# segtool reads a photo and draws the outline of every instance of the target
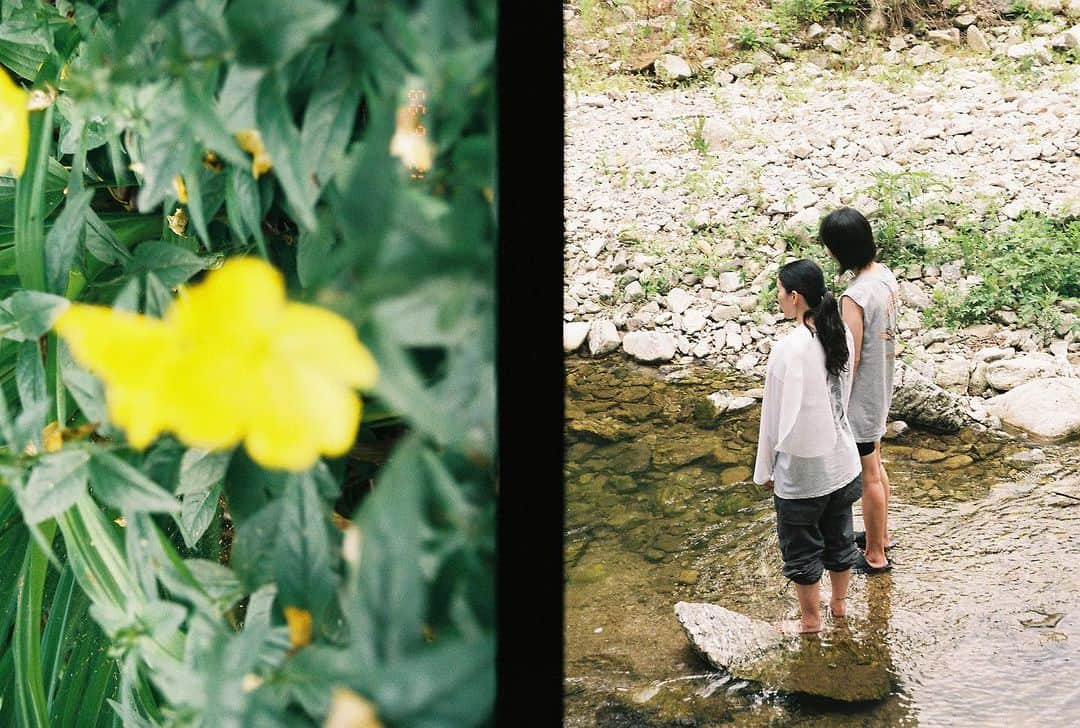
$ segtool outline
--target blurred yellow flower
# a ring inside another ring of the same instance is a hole
[[[182,175],[176,175],[173,180],[173,186],[179,203],[184,205],[188,204],[188,198],[186,184]]]
[[[171,432],[188,445],[209,450],[228,448],[242,442],[253,459],[268,468],[298,471],[312,466],[320,455],[339,456],[351,447],[361,416],[361,401],[355,390],[373,387],[377,376],[376,363],[347,320],[325,309],[287,301],[282,276],[272,265],[256,258],[233,258],[201,282],[182,291],[162,319],[91,305],[73,304],[59,317],[54,328],[66,341],[76,359],[104,380],[109,418],[125,430],[130,445],[142,450],[163,432]]]
[[[333,691],[329,713],[324,723],[324,728],[383,728],[373,704],[348,688],[337,686]]]
[[[404,165],[414,169],[421,173],[427,172],[431,168],[433,161],[433,152],[425,131],[414,112],[408,107],[402,107],[397,111],[395,132],[391,140],[389,151],[391,155],[399,157]]]
[[[0,70],[0,175],[19,177],[23,172],[28,152],[29,136],[28,93],[13,82],[6,72]]]
[[[252,174],[255,179],[272,168],[272,160],[265,148],[259,131],[255,129],[244,129],[235,133],[235,137],[240,147],[245,151],[251,154],[253,158],[252,165]]]
[[[296,650],[311,643],[312,633],[312,616],[309,611],[296,607],[286,606],[283,610],[290,636],[291,646]]]

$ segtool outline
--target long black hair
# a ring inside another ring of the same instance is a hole
[[[847,368],[847,362],[849,354],[844,326],[836,299],[825,285],[823,271],[817,263],[807,258],[788,263],[779,269],[778,276],[779,281],[788,292],[795,291],[803,295],[809,308],[804,318],[804,323],[814,336],[814,329],[809,326],[806,319],[812,319],[816,328],[816,336],[824,350],[827,371],[834,375],[838,375]]]
[[[869,265],[875,258],[876,248],[870,223],[859,211],[849,207],[842,207],[828,214],[821,222],[819,228],[819,239],[829,249],[839,262],[842,271],[851,270],[859,271]]]

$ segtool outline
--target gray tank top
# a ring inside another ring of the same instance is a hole
[[[860,361],[854,376],[848,411],[848,418],[856,441],[861,443],[879,440],[883,436],[892,398],[899,287],[893,273],[884,265],[877,263],[856,276],[843,295],[850,298],[863,309],[863,326]]]

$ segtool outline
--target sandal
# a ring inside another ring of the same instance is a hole
[[[860,574],[872,575],[881,574],[892,570],[893,564],[887,557],[885,565],[879,566],[872,566],[865,560],[865,556],[860,554],[856,562],[853,567],[854,572]]]
[[[859,531],[854,533],[854,542],[859,548],[865,550],[866,546],[866,535],[864,531]],[[884,548],[886,552],[890,551],[897,545],[895,541]]]

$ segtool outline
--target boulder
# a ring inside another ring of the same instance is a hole
[[[1039,353],[1029,355],[993,361],[988,366],[986,375],[989,385],[996,390],[1004,392],[1009,391],[1032,380],[1066,374],[1065,366],[1051,356]]]
[[[977,52],[982,53],[988,53],[992,50],[985,35],[978,27],[973,25],[967,28],[966,33],[966,40],[968,47]]]
[[[592,322],[588,337],[588,348],[591,356],[601,356],[616,350],[620,343],[619,334],[613,321],[606,319],[597,319]]]
[[[1001,418],[1003,422],[1049,440],[1065,439],[1080,432],[1080,379],[1059,377],[1037,379],[1018,386],[1006,393],[987,400],[985,405],[988,412]]]
[[[669,334],[652,331],[635,331],[627,333],[622,342],[623,350],[630,356],[639,362],[650,363],[669,361],[674,358],[676,346],[675,338]]]
[[[902,362],[897,362],[894,374],[894,390],[890,418],[903,420],[910,425],[915,425],[944,432],[957,432],[965,423],[966,417],[962,400],[957,396],[946,391],[929,379]]]

